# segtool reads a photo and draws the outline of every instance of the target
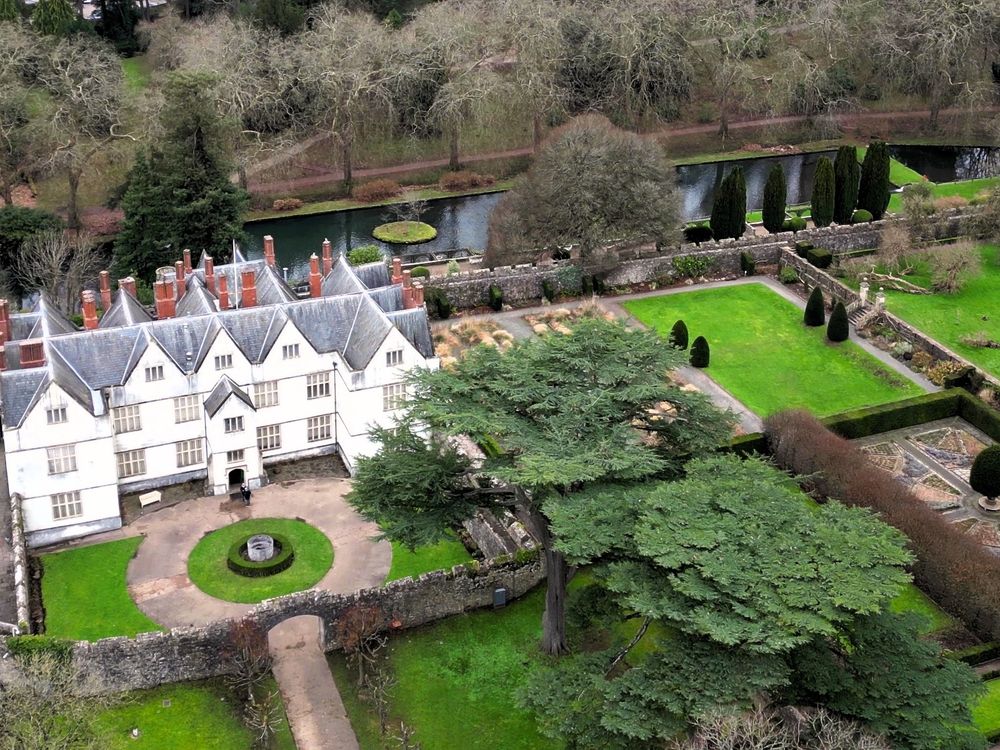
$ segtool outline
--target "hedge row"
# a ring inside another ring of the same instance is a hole
[[[916,558],[912,571],[916,584],[947,611],[962,620],[969,629],[983,640],[1000,639],[1000,559],[974,538],[968,536],[923,502],[891,475],[879,469],[845,438],[838,436],[812,415],[803,411],[787,411],[769,417],[764,424],[771,453],[778,465],[799,475],[806,475],[821,494],[848,504],[870,508],[907,536]]]
[[[250,537],[235,542],[230,548],[227,558],[227,565],[230,570],[242,576],[254,578],[271,576],[287,570],[294,563],[294,548],[286,536],[275,534],[268,534],[273,538],[275,546],[279,548],[278,552],[270,559],[259,562],[251,561],[243,557],[243,552],[246,547]]]
[[[975,666],[1000,658],[1000,643],[990,642],[979,644],[955,651],[947,653],[947,657],[961,661],[971,666]]]

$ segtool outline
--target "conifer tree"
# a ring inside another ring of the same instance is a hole
[[[827,338],[832,342],[841,342],[847,340],[849,336],[849,323],[846,309],[842,302],[838,301],[834,307],[830,317],[827,329]]]
[[[689,337],[688,328],[683,320],[677,320],[671,330],[669,340],[672,346],[684,350],[688,349]]]
[[[770,171],[764,189],[762,218],[764,226],[769,232],[774,233],[782,231],[785,219],[787,194],[787,187],[783,169],[779,162]]]
[[[5,22],[15,22],[21,19],[21,8],[19,0],[0,0],[0,23]]]
[[[821,288],[817,285],[813,289],[808,299],[804,314],[804,322],[806,326],[815,327],[822,326],[825,322],[825,315],[824,300]]]
[[[715,239],[736,238],[741,237],[745,229],[746,207],[746,187],[742,168],[737,166],[722,181],[715,196],[710,221],[710,225]]]
[[[838,151],[834,164],[835,180],[834,219],[838,224],[849,224],[857,204],[860,176],[860,165],[857,158],[857,149],[853,146],[842,146]]]
[[[879,141],[869,144],[861,169],[861,174],[857,207],[869,211],[875,221],[881,219],[888,205],[889,199],[889,184],[890,161],[887,147],[884,142]]]
[[[833,164],[829,158],[821,156],[816,169],[811,199],[811,213],[814,224],[818,227],[824,227],[829,225],[833,219],[834,211],[834,199],[835,185]]]
[[[61,36],[66,35],[76,19],[76,13],[68,0],[40,0],[31,15],[31,23],[34,30],[40,34],[47,35]]]
[[[692,366],[700,368],[708,367],[710,359],[710,350],[709,345],[704,336],[698,336],[693,342],[690,353],[690,362]]]

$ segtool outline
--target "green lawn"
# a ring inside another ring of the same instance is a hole
[[[406,546],[396,542],[392,542],[392,562],[390,570],[386,578],[387,582],[411,576],[415,577],[423,573],[450,568],[471,561],[473,558],[463,544],[458,539],[449,539],[434,545],[423,546],[411,551]]]
[[[629,301],[624,306],[637,319],[666,336],[677,319],[685,320],[692,339],[703,334],[711,347],[711,361],[706,373],[758,415],[765,416],[785,408],[806,408],[821,416],[855,408],[888,402],[924,393],[917,385],[885,367],[853,342],[830,344],[825,337],[825,327],[805,328],[800,309],[762,284],[747,284],[667,295]]]
[[[333,547],[329,539],[319,530],[302,521],[290,519],[264,518],[241,521],[208,534],[194,547],[188,561],[188,572],[191,579],[202,591],[217,598],[232,602],[255,603],[265,599],[310,588],[322,579],[333,563]],[[295,558],[291,567],[274,575],[258,578],[245,577],[230,570],[226,562],[230,546],[252,534],[269,532],[282,535],[290,540],[294,548]]]
[[[451,618],[391,639],[388,658],[398,683],[393,695],[393,726],[401,719],[416,730],[415,740],[426,750],[474,749],[543,750],[561,746],[538,733],[532,715],[516,706],[514,693],[525,677],[532,662],[542,657],[536,646],[541,635],[541,613],[544,603],[544,588],[540,588],[500,611],[486,610]],[[376,719],[368,706],[356,700],[352,673],[345,665],[342,656],[334,652],[329,658],[342,696],[351,696],[344,701],[363,750],[377,750],[398,745],[380,741]]]
[[[902,163],[894,159],[890,159],[890,172],[889,179],[892,184],[901,187],[913,183],[923,181],[923,176],[918,172],[908,167]],[[863,162],[867,149],[866,145],[857,148],[859,162]]]
[[[978,276],[968,282],[960,292],[953,294],[912,295],[901,292],[887,291],[887,310],[899,316],[962,356],[991,373],[1000,376],[1000,349],[977,349],[961,343],[961,337],[983,332],[995,340],[1000,340],[1000,309],[997,304],[1000,299],[1000,247],[987,245],[982,247],[982,267]]]
[[[121,60],[121,65],[125,80],[126,88],[132,93],[138,93],[144,90],[149,84],[151,73],[150,65],[147,59],[143,56],[134,56],[136,57],[126,58]]]
[[[122,540],[89,546],[41,556],[44,573],[42,580],[42,593],[46,614],[46,635],[62,638],[91,640],[120,635],[129,636],[162,628],[141,612],[129,596],[126,585],[126,573],[128,564],[144,537],[131,537]]]
[[[945,612],[917,587],[912,583],[907,585],[897,597],[890,602],[890,612],[914,612],[924,617],[927,623],[923,630],[925,634],[935,633],[951,627],[954,623],[953,618]]]
[[[1000,183],[1000,177],[994,177],[938,184],[933,185],[932,192],[935,197],[959,196],[970,200],[974,198],[980,193],[991,189]],[[889,212],[902,212],[902,194],[897,192],[891,194],[888,208]]]
[[[990,735],[1000,730],[1000,679],[993,679],[985,682],[987,692],[972,708],[973,721],[977,728],[986,735]]]
[[[125,750],[129,748],[147,748],[151,750],[245,750],[253,746],[253,737],[239,717],[240,708],[228,689],[218,681],[175,684],[130,694],[125,703],[102,713],[98,720],[99,725],[107,734],[107,750]],[[268,750],[297,750],[286,718]],[[137,740],[129,735],[134,726],[142,732]],[[272,678],[266,685],[268,690],[275,690],[276,686]]]

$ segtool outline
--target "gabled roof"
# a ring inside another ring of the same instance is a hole
[[[393,285],[368,290],[367,293],[384,311],[389,312],[403,309],[403,304],[402,287],[398,285]]]
[[[281,324],[286,318],[279,307],[266,307],[264,308],[248,308],[239,312],[219,316],[219,322],[248,360],[252,363],[262,361],[280,332]],[[272,334],[272,327],[278,330]],[[279,321],[275,327],[275,320]]]
[[[214,318],[207,316],[193,316],[184,318],[176,318],[157,322],[148,326],[149,335],[155,340],[182,372],[190,373],[196,369],[203,348],[206,339],[210,334],[214,340],[214,333],[211,329]]]
[[[140,302],[129,293],[123,290],[118,290],[111,306],[102,317],[99,323],[100,328],[132,325],[153,320],[152,316]]]
[[[16,313],[10,316],[12,340],[18,340],[42,338],[72,332],[77,330],[73,323],[43,294],[40,295],[29,313]]]
[[[235,397],[242,401],[252,409],[255,409],[254,405],[248,394],[239,386],[227,376],[222,376],[206,399],[205,406],[206,411],[209,417],[213,417],[231,396]]]
[[[127,379],[129,364],[136,361],[132,356],[137,343],[144,345],[145,340],[140,326],[79,331],[72,335],[52,337],[47,343],[49,357],[56,353],[73,366],[74,370],[90,389],[95,390],[121,384]]]
[[[336,351],[343,352],[347,344],[352,324],[358,312],[361,295],[322,297],[303,301],[297,304],[288,306],[285,311],[289,318],[318,353],[325,353]]]
[[[353,294],[365,291],[366,287],[359,278],[344,256],[340,255],[335,261],[329,274],[324,277],[321,283],[321,295],[326,296],[333,296],[345,294]]]
[[[420,308],[401,310],[387,313],[387,316],[392,323],[414,346],[423,357],[435,357],[433,340],[429,320],[424,310]]]
[[[186,292],[176,305],[175,313],[177,317],[183,317],[195,315],[205,315],[216,311],[216,299],[200,282],[189,285]]]
[[[92,395],[93,391],[83,379],[79,372],[67,361],[59,351],[53,348],[49,350],[49,369],[54,380],[71,398],[92,414],[96,413],[94,401]]]
[[[384,313],[368,295],[360,295],[360,301],[357,315],[351,327],[347,344],[343,352],[343,357],[352,369],[359,370],[366,367],[392,328],[392,324]]]
[[[262,270],[257,273],[256,279],[257,305],[270,305],[296,301],[298,297],[281,275],[274,267],[265,264]]]
[[[388,268],[384,262],[379,261],[357,266],[353,269],[356,275],[365,286],[370,289],[387,286],[391,283]]]
[[[33,368],[4,373],[3,382],[2,417],[4,426],[12,429],[20,426],[26,414],[35,404],[50,382],[48,373],[45,368]]]

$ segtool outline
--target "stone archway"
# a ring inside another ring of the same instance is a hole
[[[228,471],[228,481],[230,492],[234,491],[240,487],[245,481],[245,470],[242,468],[236,468]]]
[[[328,665],[324,650],[324,623],[317,615],[299,615],[282,620],[268,631],[269,650],[273,659],[273,671],[283,697],[290,726],[298,747],[313,750],[358,750],[359,746]]]

